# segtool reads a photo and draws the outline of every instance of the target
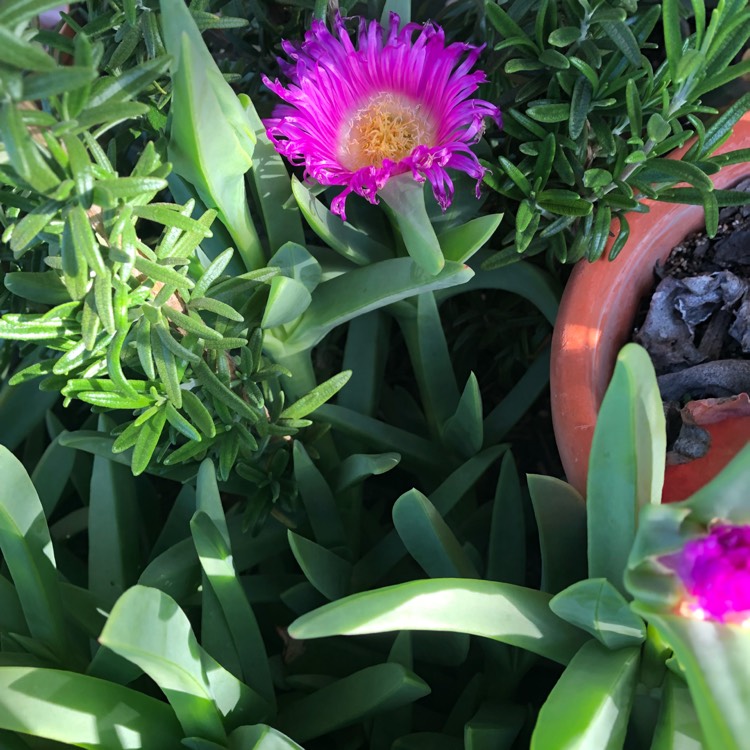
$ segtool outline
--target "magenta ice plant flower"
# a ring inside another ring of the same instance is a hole
[[[324,185],[342,185],[344,189],[332,202],[332,210],[345,219],[345,199],[352,191],[377,204],[377,194],[393,176],[410,172],[417,182],[430,181],[436,199],[444,211],[451,202],[454,188],[447,169],[461,170],[477,180],[477,191],[485,171],[470,148],[482,135],[487,116],[500,124],[500,110],[491,103],[470,97],[486,79],[482,71],[471,71],[483,48],[457,42],[446,45],[444,32],[438,25],[409,23],[399,30],[400,18],[392,13],[387,31],[377,22],[360,19],[357,45],[353,43],[340,15],[335,19],[333,34],[322,21],[314,21],[301,46],[284,40],[282,45],[291,62],[281,61],[288,85],[264,77],[264,83],[286,103],[276,107],[272,118],[265,121],[268,136],[277,148],[292,164],[305,166],[305,175]]]
[[[680,614],[696,619],[750,625],[750,525],[731,525],[721,523],[713,525],[705,536],[692,539],[686,543],[681,553],[670,555],[667,564],[675,570],[681,579],[686,595],[679,608]]]

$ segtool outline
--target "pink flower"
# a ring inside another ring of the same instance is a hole
[[[681,614],[697,619],[744,624],[750,624],[750,526],[737,526],[718,524],[711,528],[707,536],[689,540],[679,555],[670,556],[669,565],[674,567],[682,580],[688,597],[679,608]]]
[[[345,219],[345,198],[352,191],[377,204],[377,193],[392,176],[410,172],[419,183],[429,179],[438,202],[444,211],[451,202],[454,187],[446,169],[461,170],[480,182],[485,171],[469,147],[483,135],[485,117],[490,117],[500,124],[500,110],[489,102],[469,98],[486,79],[482,71],[469,72],[483,49],[459,42],[446,45],[444,31],[436,25],[407,24],[399,31],[399,17],[392,12],[387,32],[375,21],[360,20],[357,46],[353,44],[340,16],[336,17],[334,34],[320,21],[315,21],[300,47],[285,40],[282,47],[292,62],[281,61],[288,86],[264,77],[264,83],[286,103],[275,108],[274,117],[265,121],[267,132],[275,147],[295,165],[305,165],[305,175],[324,185],[344,185],[344,190],[332,202],[332,210]]]

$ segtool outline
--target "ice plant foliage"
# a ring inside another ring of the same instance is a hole
[[[697,619],[750,625],[750,525],[739,526],[718,524],[710,528],[708,535],[688,541],[680,554],[670,561],[670,567],[674,566],[684,585],[687,595],[680,607],[680,614]]]
[[[324,185],[341,185],[345,188],[332,202],[332,210],[345,219],[345,199],[352,191],[377,204],[377,194],[391,177],[410,172],[419,183],[429,179],[438,204],[445,210],[452,200],[453,185],[446,169],[461,170],[477,180],[477,192],[484,170],[470,148],[482,135],[486,116],[500,124],[500,110],[491,103],[470,97],[485,80],[483,71],[470,72],[483,48],[461,43],[445,44],[444,30],[433,24],[407,24],[399,30],[400,18],[392,13],[387,31],[376,21],[360,20],[357,46],[353,43],[340,15],[335,18],[333,34],[322,21],[314,21],[301,46],[285,40],[282,47],[292,62],[280,61],[289,85],[263,77],[266,85],[286,103],[277,107],[272,118],[265,121],[268,135],[278,150],[294,164],[305,166],[305,175]]]

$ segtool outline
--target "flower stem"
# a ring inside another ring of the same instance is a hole
[[[415,181],[411,174],[403,174],[392,178],[377,193],[391,211],[408,253],[413,260],[430,275],[436,275],[443,269],[445,262],[439,242],[426,210],[424,195],[424,185]]]

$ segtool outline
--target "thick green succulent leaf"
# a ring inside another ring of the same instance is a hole
[[[156,588],[166,593],[179,602],[183,602],[195,594],[199,589],[201,581],[201,568],[192,539],[184,539],[159,554],[148,564],[138,580],[141,585]]]
[[[52,543],[41,503],[35,489],[22,464],[4,447],[0,446],[0,474],[3,478],[0,493],[0,549],[13,579],[30,633],[50,650],[62,664],[80,665],[81,655],[73,651],[66,623]]]
[[[666,675],[659,716],[654,732],[653,743],[650,750],[703,750],[706,746],[702,731],[688,687],[683,680],[669,671]]]
[[[617,750],[623,746],[636,685],[640,652],[637,647],[608,651],[596,641],[590,641],[574,656],[541,709],[532,738],[531,750],[582,750],[590,748],[600,750]]]
[[[410,703],[390,711],[382,713],[374,717],[369,739],[370,750],[391,750],[392,745],[395,740],[410,730],[412,725],[413,707]],[[388,662],[402,665],[406,669],[413,670],[413,637],[411,633],[403,632],[396,635],[388,657]]]
[[[698,620],[680,616],[650,612],[644,612],[650,623],[673,650],[676,658],[683,671],[703,733],[707,750],[741,750],[747,746],[747,739],[750,734],[750,715],[747,708],[750,697],[750,631],[738,625]]]
[[[493,502],[485,577],[491,580],[521,585],[525,582],[526,572],[526,555],[524,501],[516,465],[510,450],[503,456]]]
[[[476,456],[467,461],[450,474],[430,496],[430,501],[441,516],[447,516],[462,497],[466,494],[505,451],[508,446],[500,445],[486,449]],[[381,538],[355,565],[354,570],[355,585],[357,589],[371,588],[408,553],[395,528]],[[431,471],[440,470],[438,466],[432,466]]]
[[[391,12],[399,15],[401,29],[406,24],[411,22],[411,0],[386,0],[383,9],[380,20],[381,24],[384,28],[388,27]]]
[[[428,685],[417,676],[399,664],[386,663],[365,668],[333,683],[297,701],[288,703],[281,711],[278,722],[281,729],[287,734],[302,742],[321,736],[337,729],[362,720],[374,714],[390,710],[417,700],[430,692]],[[331,706],[337,707],[333,712]]]
[[[187,736],[198,736],[221,742],[227,740],[220,712],[215,703],[201,658],[198,644],[187,617],[172,598],[158,590],[138,585],[125,592],[116,603],[100,636],[100,643],[119,655],[135,664],[151,677],[164,692]]]
[[[24,271],[6,273],[3,280],[6,288],[14,295],[37,303],[48,305],[56,305],[70,301],[70,295],[56,272],[52,271],[40,272]],[[17,232],[13,232],[15,240]]]
[[[273,712],[272,706],[254,690],[215,660],[206,650],[201,647],[200,652],[201,661],[216,705],[223,718],[225,729],[229,731],[248,723],[266,720]]]
[[[370,448],[381,450],[396,450],[401,456],[404,464],[440,472],[445,466],[445,455],[441,452],[436,453],[434,443],[407,431],[378,420],[351,409],[328,403],[317,408],[314,414],[316,421],[330,424],[338,430]]]
[[[464,726],[464,736],[465,750],[511,750],[526,720],[525,711],[521,706],[511,703],[498,705],[494,702],[486,702]]]
[[[253,167],[251,175],[263,217],[271,254],[288,242],[304,244],[304,235],[301,214],[292,194],[291,183],[285,162],[267,137],[265,127],[249,97],[241,93],[238,98],[245,112],[256,139],[253,155]]]
[[[474,276],[461,285],[451,285],[436,292],[438,302],[461,293],[489,289],[495,289],[508,291],[523,297],[535,305],[551,324],[555,323],[561,290],[558,288],[559,284],[553,277],[542,269],[524,261],[518,261],[511,265],[493,269],[479,268]],[[476,266],[483,260],[481,252],[471,263]]]
[[[167,50],[172,57],[173,97],[172,104],[172,125],[169,143],[169,156],[177,173],[194,186],[206,206],[217,209],[219,217],[229,231],[248,270],[264,266],[264,254],[247,204],[244,176],[252,164],[255,136],[248,118],[239,100],[223,77],[206,46],[187,7],[177,0],[161,0],[162,33]]]
[[[400,462],[400,454],[392,452],[374,454],[353,454],[345,458],[337,468],[332,480],[333,489],[337,492],[341,492],[356,486],[366,478],[386,473],[395,467]],[[295,442],[295,448],[299,444]]]
[[[311,228],[327,245],[347,259],[360,266],[370,264],[387,259],[393,255],[389,249],[370,237],[367,233],[356,228],[330,212],[313,194],[307,187],[295,177],[292,177],[292,191],[302,213]]]
[[[182,745],[190,750],[226,750],[226,746],[222,744],[222,745],[200,738],[194,737],[189,737],[182,740]]]
[[[317,259],[301,244],[293,242],[287,242],[272,256],[268,262],[269,267],[279,268],[282,275],[296,280],[303,284],[311,294],[322,278],[322,268]]]
[[[0,632],[9,633],[17,633],[25,636],[29,634],[28,629],[18,594],[13,584],[6,578],[0,575]]]
[[[590,578],[605,577],[624,594],[623,576],[635,535],[638,512],[643,505],[660,502],[666,454],[666,433],[663,407],[652,363],[646,351],[636,344],[628,344],[619,353],[613,377],[601,405],[592,444],[587,485],[588,557]]]
[[[583,499],[576,490],[566,483],[556,478],[531,474],[526,477],[539,533],[542,561],[542,590],[555,594],[585,577],[587,568],[586,553],[586,507]]]
[[[484,440],[483,431],[483,414],[481,394],[476,376],[471,372],[454,414],[444,423],[443,434],[445,442],[456,452],[464,458],[468,458],[478,453],[481,449]]]
[[[399,497],[393,507],[392,514],[395,528],[408,551],[427,574],[433,577],[478,578],[478,573],[448,525],[427,497],[414,488]]]
[[[253,706],[248,707],[254,712],[256,720],[265,716],[274,698],[267,655],[254,613],[235,570],[231,550],[225,541],[218,527],[206,513],[198,511],[190,522],[191,530],[198,555],[209,585],[213,589],[226,621],[228,631],[238,655],[242,678],[257,694]]]
[[[353,319],[348,326],[342,368],[353,370],[353,376],[348,388],[337,397],[338,406],[350,409],[367,417],[373,417],[379,408],[381,391],[390,344],[390,317],[380,310]]]
[[[489,241],[503,218],[503,214],[492,214],[481,216],[463,224],[443,231],[438,234],[438,238],[445,260],[465,263]]]
[[[230,538],[216,476],[215,466],[209,458],[201,463],[196,481],[195,504],[195,509],[204,513],[209,517],[219,531],[226,545],[230,545]]]
[[[408,349],[426,418],[434,437],[445,443],[449,443],[441,433],[445,426],[457,410],[460,397],[448,346],[435,295],[431,294],[420,294],[407,305],[402,306],[397,315]],[[469,412],[474,405],[471,392],[468,398]]]
[[[520,647],[564,664],[570,660],[586,639],[580,630],[568,625],[554,615],[549,608],[550,595],[513,585],[488,581],[455,579],[434,579],[423,581],[415,581],[357,594],[326,605],[297,619],[289,628],[290,634],[296,639],[315,638],[333,635],[352,635],[403,630],[418,630],[460,632],[481,636]]]
[[[89,512],[89,589],[108,611],[121,594],[131,585],[137,581],[140,567],[140,532],[138,494],[134,478],[128,468],[96,455],[92,471]],[[99,428],[105,431],[113,426],[110,420],[100,417]]]
[[[56,670],[22,667],[0,667],[0,728],[91,750],[129,750],[136,747],[140,750],[180,750],[181,728],[170,706],[161,701],[120,685],[85,675]]]
[[[3,427],[0,444],[14,451],[28,435],[43,419],[48,410],[52,408],[59,399],[61,394],[51,391],[39,392],[39,383],[35,380],[30,380],[16,385],[11,385],[5,382],[0,390],[0,423]],[[19,370],[31,364],[34,358],[28,357],[21,361]]]
[[[290,323],[302,315],[312,302],[312,298],[308,290],[300,280],[279,275],[274,277],[271,281],[268,299],[261,324],[262,328],[272,328]]]
[[[595,637],[607,648],[614,649],[636,646],[646,639],[646,628],[642,619],[633,613],[624,597],[605,579],[599,579],[587,579],[574,584],[555,596],[550,603],[551,610],[564,620],[585,630]]]
[[[300,746],[277,730],[266,725],[260,725],[238,727],[229,737],[229,750],[304,750]]]
[[[55,437],[46,449],[37,463],[31,476],[32,481],[37,491],[44,513],[47,518],[51,516],[64,493],[68,482],[72,474],[76,458],[76,453],[60,444],[58,437]]]
[[[324,547],[306,538],[296,534],[290,530],[288,534],[289,545],[297,561],[311,584],[327,598],[333,600],[342,598],[349,592],[351,587],[352,567],[350,563]]]
[[[473,276],[473,271],[465,265],[448,262],[440,273],[434,276],[423,271],[409,258],[397,258],[379,262],[353,270],[322,283],[317,288],[313,301],[300,322],[282,344],[283,350],[288,354],[312,348],[329,332],[335,327],[367,312],[415,295],[465,283]]]
[[[346,546],[346,534],[341,516],[333,492],[320,471],[315,465],[300,441],[295,441],[293,447],[294,474],[305,509],[316,540],[321,545],[329,549]],[[351,465],[351,460],[357,457],[352,456],[348,459]]]

